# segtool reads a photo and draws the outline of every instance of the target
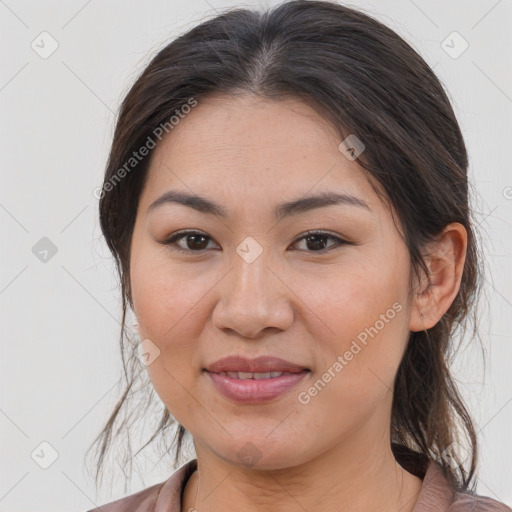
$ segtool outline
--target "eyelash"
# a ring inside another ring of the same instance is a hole
[[[355,244],[346,240],[323,231],[313,230],[314,231],[309,231],[293,242],[294,244],[307,238],[313,236],[318,236],[336,241],[336,244],[324,249],[317,251],[304,251],[316,254],[324,254],[330,251],[334,248],[338,248],[344,245],[355,245]],[[183,253],[188,253],[203,254],[207,249],[194,250],[184,249],[178,246],[176,242],[190,235],[199,235],[211,240],[213,240],[209,236],[197,231],[182,231],[172,235],[161,243],[167,246],[173,246],[172,249]]]

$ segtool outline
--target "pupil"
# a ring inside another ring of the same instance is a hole
[[[194,246],[194,239],[197,238],[202,238],[204,242],[204,239],[207,238],[203,235],[189,235],[188,238],[188,243],[192,238],[192,248],[201,249],[204,247],[200,247]],[[189,242],[189,247],[190,247],[190,243]],[[201,245],[200,242],[199,245]]]
[[[325,248],[325,243],[321,243],[320,245],[323,247],[318,247],[318,240],[324,240],[324,242],[326,237],[325,237],[321,235],[312,235],[306,238],[307,241],[311,241],[312,240],[315,245],[316,242],[315,248],[320,250]]]

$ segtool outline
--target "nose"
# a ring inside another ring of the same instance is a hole
[[[234,332],[242,337],[252,339],[259,339],[270,330],[286,331],[294,322],[293,293],[290,289],[285,277],[264,255],[265,251],[256,260],[249,263],[235,253],[232,268],[218,286],[219,296],[212,315],[213,324],[217,329]]]

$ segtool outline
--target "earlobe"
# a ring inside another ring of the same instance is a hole
[[[416,287],[412,301],[409,330],[415,332],[429,329],[436,325],[449,308],[459,291],[466,254],[467,244],[467,231],[460,223],[452,223],[445,227],[443,231],[429,247],[425,259],[429,273],[429,276],[423,274],[421,281]]]

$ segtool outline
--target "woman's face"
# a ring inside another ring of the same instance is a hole
[[[339,151],[341,141],[331,126],[308,106],[298,101],[268,101],[247,96],[204,100],[179,122],[154,150],[147,180],[140,198],[132,241],[130,274],[133,304],[153,386],[170,413],[192,434],[198,455],[208,453],[231,463],[263,469],[291,467],[309,461],[322,454],[364,449],[369,452],[389,434],[393,381],[408,339],[410,310],[408,299],[410,266],[409,255],[388,210],[375,193],[359,165]],[[169,201],[154,202],[170,191],[193,195],[219,205],[225,216],[198,203],[197,208]],[[278,206],[321,194],[339,194],[343,200],[319,207],[316,201],[277,211]],[[212,366],[215,362],[230,356],[241,358],[242,365]],[[168,244],[163,243],[182,230],[195,232]],[[279,358],[290,364],[268,360],[255,365],[254,358]],[[308,239],[306,235],[311,229],[323,232]]]

